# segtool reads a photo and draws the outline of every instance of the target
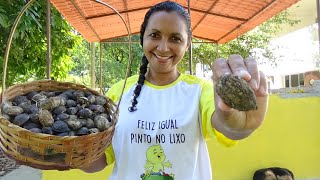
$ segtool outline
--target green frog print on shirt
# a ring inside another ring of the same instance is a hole
[[[164,151],[160,145],[154,145],[150,147],[149,147],[146,152],[146,157],[147,159],[144,167],[146,172],[141,175],[141,179],[144,180],[174,180],[174,174],[169,174],[165,173],[165,168],[172,168],[172,164],[171,164],[168,159],[166,162],[166,156],[164,152]]]

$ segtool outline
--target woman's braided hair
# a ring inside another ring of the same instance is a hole
[[[191,31],[191,24],[190,17],[188,13],[182,6],[177,3],[169,1],[165,1],[154,6],[147,12],[144,18],[144,20],[141,26],[140,33],[140,43],[142,47],[143,45],[143,39],[146,28],[148,24],[148,22],[152,14],[156,12],[163,11],[170,12],[174,11],[176,12],[183,17],[185,21],[187,26],[188,40],[190,43],[192,34]],[[145,77],[146,71],[147,73],[148,61],[144,54],[142,58],[142,63],[140,67],[139,80],[138,78],[137,84],[133,93],[133,97],[131,106],[127,109],[131,112],[132,112],[137,110],[136,106],[138,102],[137,98],[140,94],[143,84],[144,86]]]

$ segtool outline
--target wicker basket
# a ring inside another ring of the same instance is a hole
[[[102,132],[81,136],[65,136],[63,137],[32,132],[13,124],[2,116],[0,116],[0,145],[5,154],[6,154],[17,160],[24,162],[48,166],[58,164],[66,164],[75,168],[84,166],[98,159],[105,151],[111,142],[118,116],[115,112],[115,105],[108,97],[105,106],[106,111],[112,116],[112,126],[108,129]],[[51,80],[40,80],[17,85],[8,88],[4,93],[2,101],[10,100],[19,95],[24,95],[32,91],[40,91],[71,90],[69,89],[80,90],[86,92],[90,92],[95,95],[99,95],[99,93],[82,85],[64,82],[59,82]]]
[[[118,118],[118,114],[119,106],[125,87],[124,83],[117,106],[108,98],[106,96],[107,102],[104,107],[107,112],[111,115],[111,125],[107,130],[98,133],[81,136],[65,136],[65,137],[36,133],[30,131],[13,124],[7,119],[0,114],[0,146],[4,153],[14,159],[24,162],[27,166],[28,164],[43,165],[47,167],[53,166],[53,168],[58,164],[68,165],[73,168],[77,168],[85,166],[98,159],[104,153],[106,149],[111,143],[112,138]],[[6,73],[9,54],[13,35],[22,16],[35,0],[29,0],[18,15],[12,27],[7,43],[3,65],[2,87],[4,92],[1,95],[0,103],[12,99],[17,96],[26,94],[32,91],[40,91],[73,90],[81,90],[85,92],[90,92],[95,95],[100,95],[97,91],[78,84],[63,82],[59,82],[51,80],[43,80],[20,84],[10,87],[6,91],[5,89]],[[130,71],[132,63],[131,52],[131,33],[127,23],[118,11],[111,6],[103,2],[97,2],[113,10],[122,20],[128,32],[129,46],[129,62],[127,68],[125,80],[126,81]],[[100,64],[100,86],[102,83],[102,70]],[[50,68],[47,67],[47,78],[50,78]],[[102,51],[100,51],[100,63],[101,59]]]

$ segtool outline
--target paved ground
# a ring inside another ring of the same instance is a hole
[[[1,150],[0,148],[0,179],[3,176],[16,169],[20,166],[18,165],[17,165],[15,161],[6,157]]]
[[[0,175],[0,180],[41,180],[42,178],[41,172],[42,171],[38,170],[25,166],[20,166],[19,168],[14,170],[2,177]]]

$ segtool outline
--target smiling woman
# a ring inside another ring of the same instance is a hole
[[[128,78],[119,108],[119,117],[112,140],[112,145],[100,159],[80,169],[88,173],[95,173],[90,177],[85,178],[99,180],[97,172],[102,170],[105,166],[114,163],[113,171],[109,180],[128,180],[137,179],[148,180],[165,179],[212,180],[211,164],[206,142],[206,138],[213,138],[227,146],[235,144],[237,140],[245,138],[258,128],[264,119],[267,108],[268,99],[266,78],[264,74],[258,71],[257,62],[251,58],[244,59],[238,55],[231,55],[228,60],[218,58],[213,65],[214,73],[212,81],[205,81],[194,76],[180,73],[177,68],[191,41],[191,26],[189,14],[182,6],[174,2],[166,1],[153,6],[146,14],[140,30],[140,43],[143,49],[143,56],[139,74]],[[240,111],[227,106],[213,90],[213,86],[224,74],[230,74],[243,78],[253,91],[256,97],[258,109],[249,111]],[[121,89],[124,84],[123,80],[110,88],[107,94],[114,102],[119,102]],[[62,173],[54,179],[66,180],[78,171],[71,170]]]
[[[180,74],[177,69],[177,65],[181,60],[190,44],[192,35],[191,30],[191,23],[190,18],[186,11],[180,6],[176,6],[173,4],[167,3],[167,5],[160,6],[160,5],[152,10],[148,11],[141,26],[141,31],[140,42],[143,48],[144,55],[142,59],[142,65],[140,68],[140,76],[134,94],[131,107],[129,107],[129,111],[133,111],[136,110],[137,98],[140,94],[140,90],[144,83],[143,81],[146,79],[153,84],[161,86],[169,84],[178,78]],[[148,62],[150,63],[148,72],[146,75]]]
[[[144,36],[143,46],[144,47],[144,53],[148,60],[150,64],[148,73],[146,78],[152,83],[158,85],[162,85],[166,83],[170,83],[178,77],[178,72],[176,67],[184,55],[187,49],[190,42],[190,38],[188,37],[186,24],[184,23],[184,19],[175,12],[166,12],[164,11],[153,14],[150,18],[150,22],[147,27]],[[154,80],[159,78],[151,78],[162,74],[168,74],[171,78],[171,82],[154,82]]]

